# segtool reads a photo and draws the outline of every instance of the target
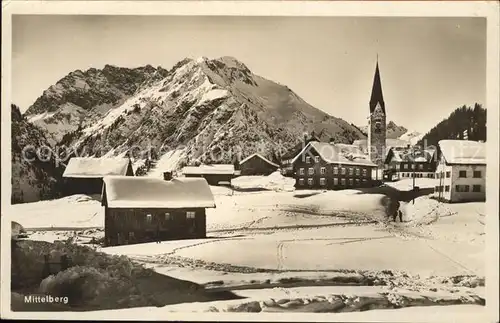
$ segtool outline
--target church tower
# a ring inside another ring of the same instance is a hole
[[[383,97],[378,61],[378,57],[376,67],[373,83],[371,96],[369,104],[370,111],[368,135],[368,149],[370,160],[380,167],[383,167],[386,148],[386,116],[385,103]]]

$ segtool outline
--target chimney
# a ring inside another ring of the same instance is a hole
[[[165,172],[163,174],[163,178],[165,181],[169,181],[172,180],[172,172],[170,171]]]

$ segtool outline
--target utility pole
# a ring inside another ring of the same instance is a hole
[[[412,157],[413,165],[412,163],[413,173],[413,186],[412,190],[413,194],[412,204],[414,204],[415,200],[415,174],[416,176],[415,170],[416,166],[415,161],[415,150],[413,146],[412,148]]]

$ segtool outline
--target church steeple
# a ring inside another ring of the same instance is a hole
[[[378,61],[378,53],[377,55],[377,60],[376,67],[373,84],[370,102],[370,113],[374,113],[373,112],[379,102],[381,107],[385,115],[385,104],[383,98],[381,83],[380,76]]]

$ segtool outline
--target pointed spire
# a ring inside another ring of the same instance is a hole
[[[373,112],[379,102],[383,112],[385,113],[385,103],[383,99],[382,89],[381,84],[379,68],[378,61],[378,52],[377,55],[377,60],[376,67],[373,84],[370,102],[370,113],[374,113]]]

